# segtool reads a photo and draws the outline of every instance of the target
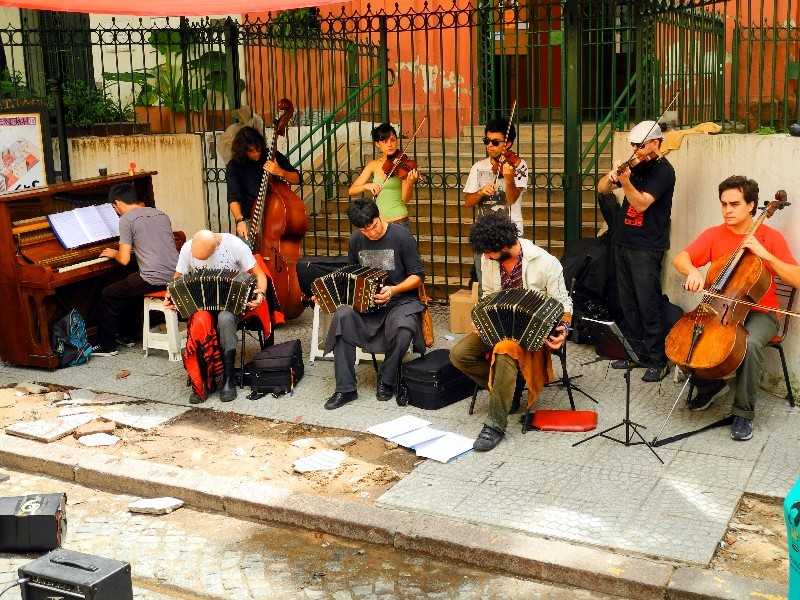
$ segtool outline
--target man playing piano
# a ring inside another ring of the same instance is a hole
[[[172,278],[178,258],[170,219],[164,212],[152,207],[148,207],[138,199],[135,189],[130,183],[122,183],[110,188],[108,197],[109,201],[120,216],[119,225],[120,234],[119,249],[105,248],[99,256],[115,260],[122,265],[128,265],[134,254],[139,269],[124,279],[103,288],[100,299],[99,345],[92,351],[94,356],[116,356],[117,335],[121,315],[128,318],[137,305],[141,307],[143,295],[164,289],[168,281]]]
[[[552,375],[548,348],[557,350],[565,342],[571,319],[572,302],[564,282],[562,267],[558,260],[543,249],[527,240],[519,238],[516,224],[506,214],[491,212],[480,218],[473,226],[469,236],[469,242],[475,252],[480,253],[483,278],[482,292],[484,296],[506,289],[521,288],[541,292],[561,302],[565,313],[564,320],[545,341],[546,346],[535,352],[528,352],[517,344],[502,341],[493,347],[483,342],[476,330],[465,335],[453,348],[450,355],[451,362],[483,388],[490,388],[488,417],[473,446],[476,451],[489,451],[496,447],[504,436],[509,414],[515,410],[512,406],[518,373],[522,372],[528,385],[529,393],[535,398]],[[489,387],[490,373],[494,377]]]

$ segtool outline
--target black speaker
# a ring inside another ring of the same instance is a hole
[[[18,569],[19,577],[29,579],[21,587],[21,600],[51,600],[55,598],[90,600],[132,600],[133,596],[130,564],[123,562],[64,549],[58,549]]]
[[[59,548],[66,535],[67,522],[65,509],[66,501],[66,494],[34,494],[25,496],[0,498],[0,551],[15,552],[47,551]]]

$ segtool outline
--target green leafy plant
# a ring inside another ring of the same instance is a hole
[[[321,31],[319,12],[318,8],[301,8],[282,11],[271,20],[272,34],[280,40],[282,48],[295,49],[307,47],[310,39],[319,38]]]
[[[28,98],[32,95],[24,80],[23,75],[18,71],[10,72],[6,66],[0,74],[0,98]]]
[[[206,100],[208,100],[208,94],[227,94],[228,88],[228,77],[226,55],[221,51],[207,51],[198,58],[191,61],[187,65],[190,71],[198,77],[201,88],[206,95]],[[239,78],[239,90],[245,90],[245,81]]]
[[[126,121],[132,120],[133,115],[130,107],[123,107],[104,89],[97,89],[82,80],[69,80],[62,83],[62,97],[65,113],[64,117],[67,124],[80,127],[87,127],[97,123],[106,123]],[[51,87],[48,96],[47,104],[51,112],[55,110],[55,98]]]
[[[147,41],[162,58],[155,67],[144,68],[130,73],[103,73],[104,79],[119,82],[128,82],[139,86],[139,90],[135,93],[134,102],[135,106],[159,106],[169,108],[176,112],[183,112],[187,109],[186,100],[188,96],[188,109],[192,111],[201,111],[205,103],[205,95],[202,89],[187,89],[182,76],[180,54],[180,31],[166,29],[151,32]]]
[[[776,128],[769,126],[761,126],[757,128],[757,129],[753,131],[754,134],[759,135],[771,135],[776,133]]]

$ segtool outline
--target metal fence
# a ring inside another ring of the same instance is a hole
[[[569,240],[594,234],[599,224],[593,193],[597,177],[609,168],[612,133],[644,118],[656,118],[673,102],[663,120],[681,128],[712,120],[735,133],[784,131],[799,118],[798,96],[800,0],[751,1],[658,0],[621,2],[617,0],[479,0],[476,7],[459,1],[448,8],[409,9],[351,14],[302,9],[241,21],[163,19],[152,25],[112,21],[90,27],[87,16],[23,11],[20,23],[1,30],[0,93],[5,97],[28,95],[51,96],[52,78],[61,78],[69,123],[96,132],[190,131],[203,135],[209,225],[217,230],[231,228],[225,197],[224,163],[214,148],[218,133],[230,123],[230,109],[246,103],[269,124],[279,98],[291,98],[295,107],[294,123],[281,147],[304,173],[299,191],[310,214],[306,254],[340,254],[351,228],[343,216],[349,186],[374,151],[368,134],[373,125],[386,120],[396,125],[405,143],[425,118],[424,125],[408,153],[416,158],[430,183],[418,186],[411,208],[413,228],[439,296],[464,284],[472,257],[465,238],[474,215],[462,203],[462,188],[471,165],[484,156],[483,126],[488,118],[513,115],[518,134],[514,149],[529,166],[529,187],[522,199],[525,235],[558,255]]]

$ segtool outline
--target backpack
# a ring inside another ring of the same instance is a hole
[[[259,399],[267,393],[271,393],[276,398],[285,393],[293,394],[294,386],[302,379],[304,372],[301,342],[297,339],[267,347],[245,365],[245,372],[246,382],[250,385],[252,392],[247,398],[252,400]]]
[[[59,356],[61,366],[76,366],[86,363],[92,351],[92,347],[88,341],[84,320],[76,309],[72,309],[67,315],[57,320],[53,325],[50,338],[51,346],[54,353]]]

